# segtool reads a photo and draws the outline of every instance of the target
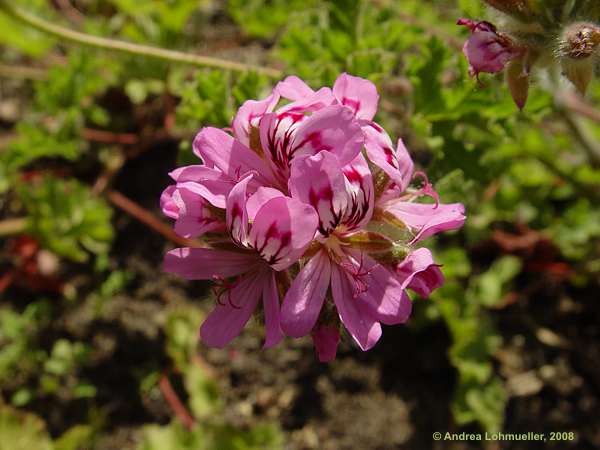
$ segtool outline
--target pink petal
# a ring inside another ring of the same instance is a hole
[[[337,100],[343,105],[349,108],[358,119],[372,120],[377,111],[379,96],[377,89],[371,81],[343,73],[336,80],[333,88],[333,92]]]
[[[363,155],[359,154],[352,162],[344,167],[343,171],[346,181],[346,188],[348,195],[348,204],[342,222],[348,230],[365,227],[369,222],[372,216],[375,202],[374,197],[374,190],[372,174],[367,162]]]
[[[369,310],[371,315],[379,321],[388,325],[392,325],[406,322],[410,315],[412,308],[412,303],[410,299],[404,291],[405,287],[401,284],[393,273],[364,253],[358,252],[353,252],[353,262],[355,266],[358,261],[359,265],[356,269],[356,273],[362,274],[360,282],[366,286],[357,296],[357,301],[363,301],[365,309]]]
[[[201,326],[200,333],[202,341],[207,345],[212,347],[223,348],[239,334],[250,318],[256,307],[261,294],[263,290],[263,278],[259,275],[252,275],[240,279],[230,292],[223,295],[220,300],[222,303],[217,305],[209,315]]]
[[[419,241],[437,233],[450,230],[458,229],[462,227],[466,218],[464,214],[465,212],[464,205],[459,203],[451,204],[439,204],[437,207],[433,204],[414,203],[399,201],[394,201],[389,203],[385,207],[385,211],[390,213],[405,224],[416,233],[413,242]]]
[[[248,147],[250,144],[249,136],[251,127],[258,127],[259,120],[264,114],[272,112],[277,103],[279,102],[280,96],[276,89],[273,93],[266,98],[258,101],[254,100],[248,100],[240,107],[233,121],[232,126],[235,138]]]
[[[262,118],[259,125],[261,146],[265,154],[269,161],[272,171],[276,174],[283,184],[289,176],[289,167],[294,156],[293,151],[293,138],[297,130],[302,122],[307,120],[307,116],[302,113],[281,113],[277,113],[265,114]]]
[[[173,199],[173,195],[176,191],[176,186],[172,185],[166,188],[162,193],[160,199],[160,206],[164,215],[170,218],[175,219],[179,218],[179,207],[177,203]]]
[[[287,76],[284,80],[279,82],[276,86],[274,90],[280,94],[284,98],[293,101],[299,100],[310,96],[314,94],[314,91],[302,80],[296,76]]]
[[[294,280],[283,301],[281,314],[282,318],[282,327],[286,334],[293,337],[301,337],[307,335],[313,328],[317,320],[330,284],[331,270],[331,264],[328,257],[324,251],[320,251],[306,264]]]
[[[220,170],[201,165],[194,165],[179,168],[171,172],[170,176],[177,182],[179,187],[184,187],[191,191],[200,195],[211,203],[215,207],[224,209],[227,196],[235,184],[234,179],[221,172]]]
[[[312,156],[323,150],[331,152],[338,157],[342,165],[350,163],[359,153],[363,143],[362,131],[350,110],[342,106],[336,105],[326,107],[316,112],[301,123],[293,139],[290,154],[294,157],[305,155]]]
[[[254,152],[245,145],[220,129],[208,127],[201,130],[194,140],[193,145],[194,153],[201,158],[207,165],[213,166],[233,179],[237,180],[249,172],[254,172],[256,175],[256,180],[267,185],[273,183],[273,178],[269,168],[265,162]]]
[[[443,285],[444,281],[444,277],[439,267],[434,261],[431,252],[425,248],[421,248],[414,251],[410,254],[399,264],[395,268],[399,281],[405,286],[413,290],[422,297],[427,298],[432,291]]]
[[[351,281],[348,277],[345,271],[340,269],[336,266],[332,266],[331,283],[333,297],[340,319],[361,349],[366,351],[373,347],[380,338],[382,333],[381,326],[378,321],[374,318],[363,304],[362,300],[355,298],[355,292]]]
[[[248,199],[246,205],[248,216],[250,221],[254,221],[256,215],[258,211],[265,203],[274,198],[280,197],[284,197],[284,194],[280,191],[276,189],[268,187],[259,187],[257,191],[252,195]]]
[[[280,306],[279,295],[274,272],[270,271],[264,276],[263,287],[263,307],[264,313],[265,339],[264,348],[269,348],[275,346],[282,340],[283,336],[280,323]]]
[[[365,147],[369,160],[382,169],[399,188],[403,193],[411,182],[414,170],[414,164],[402,140],[398,140],[398,144],[395,151],[392,142],[386,131],[373,123],[363,127],[363,131],[365,135]]]
[[[304,114],[318,111],[328,106],[334,105],[336,101],[330,88],[324,87],[317,91],[305,96],[299,97],[292,102],[276,110],[278,114],[287,113],[297,113]]]
[[[230,232],[232,239],[239,245],[245,246],[247,242],[248,232],[248,215],[246,206],[247,198],[247,190],[248,184],[254,175],[250,174],[240,181],[231,191],[227,199],[226,218],[227,227]]]
[[[250,234],[250,244],[273,269],[279,271],[284,270],[297,261],[303,254],[315,235],[318,222],[317,214],[312,207],[298,200],[286,197],[276,197],[265,203],[256,214]]]
[[[339,330],[336,326],[328,325],[320,325],[312,334],[313,342],[320,362],[326,363],[334,360],[337,352],[337,348],[340,338]]]
[[[173,193],[172,200],[178,207],[178,216],[174,228],[175,232],[181,236],[188,238],[196,238],[201,236],[205,233],[213,231],[225,231],[225,225],[222,221],[214,217],[211,212],[207,207],[206,201],[199,195],[187,189],[178,187]]]
[[[256,255],[228,251],[202,248],[178,248],[170,251],[165,255],[163,268],[165,272],[173,273],[190,280],[212,280],[216,278],[227,278],[241,274],[246,272],[256,265],[257,261]]]
[[[349,199],[346,182],[337,157],[329,152],[323,151],[314,156],[302,158],[293,163],[289,183],[289,187],[292,197],[310,205],[317,211],[319,218],[319,230],[323,235],[327,235],[340,224],[348,205]]]

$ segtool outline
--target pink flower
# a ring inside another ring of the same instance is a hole
[[[476,22],[466,19],[460,19],[456,24],[470,27],[472,34],[463,47],[463,52],[469,63],[471,76],[478,77],[479,72],[496,73],[502,71],[508,62],[520,54],[521,50],[517,48],[511,39],[504,35],[499,33],[494,25],[488,22]]]
[[[364,227],[371,219],[374,203],[372,178],[367,164],[362,156],[343,168],[335,155],[324,151],[316,155],[299,160],[294,163],[290,180],[290,191],[293,197],[313,206],[319,216],[319,247],[315,254],[303,268],[293,282],[284,299],[282,307],[282,327],[286,334],[297,338],[309,334],[317,322],[330,288],[339,318],[362,350],[369,350],[381,337],[381,322],[387,324],[403,323],[410,315],[411,303],[404,291],[401,284],[390,270],[377,262],[366,252],[352,246],[352,235]]]
[[[278,344],[282,337],[279,321],[279,295],[277,285],[276,272],[285,270],[299,259],[314,237],[317,224],[317,216],[312,207],[273,191],[264,192],[262,187],[248,199],[247,190],[253,175],[248,175],[233,187],[227,199],[227,229],[236,246],[231,246],[227,249],[205,248],[180,248],[168,252],[165,257],[164,270],[192,280],[213,280],[218,282],[217,306],[201,326],[201,338],[208,345],[222,348],[238,335],[256,308],[262,295],[266,334],[265,348]]]
[[[261,301],[265,324],[265,348],[280,342],[284,332],[293,337],[311,335],[320,361],[334,360],[342,323],[362,351],[372,348],[382,335],[381,324],[398,324],[407,321],[413,305],[405,290],[411,289],[424,296],[443,283],[441,272],[426,249],[413,250],[411,245],[437,232],[461,227],[465,219],[462,204],[443,205],[424,174],[414,170],[414,164],[400,139],[395,149],[387,133],[374,121],[379,99],[375,85],[367,80],[342,73],[331,88],[325,87],[315,91],[294,75],[280,82],[266,99],[244,102],[233,122],[231,132],[209,127],[201,130],[194,140],[193,150],[203,163],[180,168],[170,172],[175,184],[167,188],[160,199],[163,212],[175,221],[175,232],[190,238],[205,237],[210,245],[205,248],[181,248],[170,251],[165,258],[165,270],[193,280],[214,280],[217,305],[201,327],[201,339],[210,346],[223,347],[238,335]],[[410,188],[416,176],[426,180],[421,189]],[[415,202],[422,196],[434,197],[435,204]],[[401,261],[396,257],[406,249],[413,251]],[[280,309],[280,293],[287,291]],[[373,168],[378,180],[375,190]]]

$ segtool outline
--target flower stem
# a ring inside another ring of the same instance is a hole
[[[256,66],[212,57],[198,55],[128,42],[90,35],[69,29],[49,22],[12,5],[9,0],[0,0],[0,10],[15,19],[43,32],[68,41],[93,47],[160,59],[203,67],[213,67],[231,71],[242,72],[254,71],[272,78],[278,78],[282,77],[282,71],[273,68]]]
[[[27,228],[28,223],[26,218],[14,218],[10,219],[7,219],[0,222],[0,237],[5,237],[18,234],[23,233]]]

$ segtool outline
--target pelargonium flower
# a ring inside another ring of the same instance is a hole
[[[464,45],[463,52],[469,63],[469,68],[471,76],[478,77],[479,72],[494,73],[503,71],[508,62],[519,55],[522,51],[518,48],[512,40],[503,34],[499,33],[494,25],[485,21],[477,22],[467,19],[459,19],[457,24],[467,26],[471,31],[471,35]]]
[[[285,297],[282,308],[282,326],[287,335],[299,337],[309,334],[317,322],[329,288],[340,319],[361,349],[368,350],[377,342],[381,335],[380,321],[389,325],[405,322],[410,315],[411,303],[394,274],[371,257],[361,246],[362,242],[353,243],[353,237],[363,229],[371,218],[374,206],[374,192],[371,174],[363,155],[343,169],[335,155],[322,150],[317,156],[305,158],[294,165],[290,182],[292,196],[312,205],[319,215],[319,221],[316,253],[310,259],[297,276]]]
[[[415,172],[413,163],[401,140],[395,150],[387,133],[374,121],[379,99],[376,87],[369,81],[342,73],[332,88],[324,87],[315,91],[294,75],[278,83],[269,96],[262,100],[249,100],[242,105],[232,123],[231,132],[210,127],[200,130],[192,146],[202,164],[179,168],[170,173],[175,183],[166,189],[160,201],[165,215],[176,220],[175,231],[185,237],[205,239],[207,248],[174,249],[165,256],[165,270],[189,279],[214,280],[217,305],[201,327],[201,338],[207,345],[223,347],[236,337],[255,311],[261,309],[265,324],[265,348],[277,344],[284,333],[292,337],[312,336],[320,361],[334,359],[343,326],[362,350],[369,350],[381,338],[381,324],[401,324],[409,318],[413,303],[407,294],[408,288],[425,297],[444,282],[441,271],[426,248],[414,249],[414,244],[433,234],[462,226],[465,218],[463,205],[443,205],[422,172]],[[411,187],[416,178],[426,180],[420,188]],[[420,203],[420,197],[434,197],[435,203]]]
[[[164,271],[175,273],[192,280],[212,280],[218,282],[217,306],[202,325],[201,334],[203,341],[212,346],[223,347],[238,335],[257,307],[258,300],[262,297],[266,334],[265,348],[277,344],[282,337],[279,322],[279,295],[277,286],[276,273],[285,270],[299,259],[313,239],[317,223],[317,215],[310,206],[273,191],[265,192],[261,188],[247,199],[247,186],[254,175],[250,174],[238,183],[231,191],[227,199],[227,228],[234,245],[223,248],[179,248],[166,253]],[[235,281],[227,281],[230,277],[235,277]]]

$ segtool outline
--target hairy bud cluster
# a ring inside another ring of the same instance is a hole
[[[470,64],[470,73],[475,76],[482,72],[491,73],[505,72],[507,83],[517,106],[522,109],[526,103],[530,81],[530,73],[533,68],[548,68],[554,65],[560,67],[562,73],[577,89],[580,93],[584,94],[594,75],[594,70],[600,51],[600,2],[593,0],[583,0],[575,2],[552,0],[483,0],[498,17],[498,23],[502,25],[497,27],[491,23],[460,19],[457,24],[469,27],[472,34],[465,44],[463,51]]]

